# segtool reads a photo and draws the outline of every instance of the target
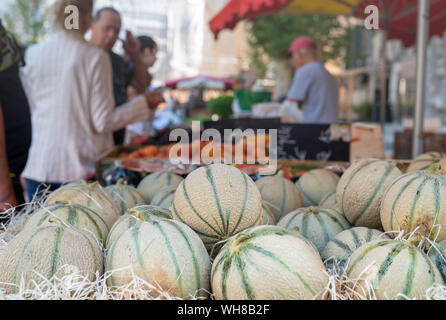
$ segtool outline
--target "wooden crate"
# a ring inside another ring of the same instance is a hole
[[[350,147],[350,162],[353,162],[357,160],[369,158],[374,158],[385,159],[385,154],[384,141],[381,126],[376,124],[362,123],[356,123],[352,125],[352,141]]]
[[[302,167],[302,170],[308,169],[309,170],[319,168],[323,168],[327,167],[334,169],[332,170],[341,172],[347,168],[351,164],[348,162],[318,161],[306,160],[292,160],[278,159],[277,164],[278,168],[287,167]],[[130,147],[116,146],[102,153],[96,164],[97,176],[102,177],[105,170],[115,164],[115,162],[120,160],[124,160],[124,158],[118,158],[118,155],[123,152],[127,152],[129,153],[138,150],[139,147]]]
[[[413,131],[403,131],[395,133],[394,154],[394,159],[412,159],[412,143]],[[436,151],[437,152],[446,152],[446,133],[423,133],[423,153]]]
[[[283,160],[279,159],[277,162],[278,167],[287,167],[296,166],[320,168],[331,167],[347,168],[350,166],[350,162],[339,162],[323,161],[301,160]]]

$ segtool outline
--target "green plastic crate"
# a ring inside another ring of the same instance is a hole
[[[241,110],[246,111],[251,111],[252,104],[253,105],[259,103],[267,102],[271,101],[271,99],[272,93],[268,91],[256,91],[242,90],[238,90],[240,91],[236,91],[236,96],[238,99],[240,107]]]

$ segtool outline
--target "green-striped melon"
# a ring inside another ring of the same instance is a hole
[[[327,193],[321,200],[318,206],[324,208],[333,209],[338,210],[337,203],[336,190],[334,190],[334,191]]]
[[[154,196],[162,189],[168,186],[178,186],[184,179],[180,176],[170,171],[161,171],[163,172],[158,172],[150,174],[143,179],[139,184],[137,190],[142,194],[145,199],[147,204],[151,204]]]
[[[389,237],[384,233],[378,230],[364,227],[355,227],[339,233],[328,242],[321,254],[322,259],[325,261],[329,260],[331,264],[336,263],[340,267],[344,267],[348,259],[354,251],[364,244],[368,242],[380,239],[389,239]]]
[[[300,177],[296,184],[303,197],[305,207],[310,206],[316,206],[320,203],[322,199],[326,194],[336,190],[336,188],[340,179],[338,175],[328,170],[322,169],[315,169],[307,172]]]
[[[426,293],[426,290],[436,283],[444,284],[437,268],[424,252],[406,242],[394,240],[376,240],[367,243],[356,250],[351,256],[346,269],[347,275],[350,279],[354,280],[355,287],[354,289],[358,294],[367,299],[375,299],[379,300],[412,298],[423,299]]]
[[[262,199],[269,207],[273,213],[277,221],[290,212],[304,206],[303,198],[296,185],[287,179],[279,175],[269,176],[263,177],[256,181],[256,184],[260,191]]]
[[[26,290],[35,288],[34,281],[38,285],[45,281],[50,280],[55,276],[60,279],[67,275],[79,275],[91,281],[96,281],[96,273],[103,274],[103,257],[102,250],[93,237],[78,229],[59,226],[46,226],[39,228],[32,228],[21,232],[10,241],[0,257],[0,288],[4,289],[7,294],[19,291],[18,286]]]
[[[211,276],[212,291],[216,300],[297,300],[324,299],[323,295],[329,279],[325,268],[318,253],[296,232],[289,231],[276,226],[258,226],[246,230],[230,238],[214,260]]]
[[[262,205],[263,213],[263,225],[276,225],[277,222],[274,215],[269,207],[265,204]]]
[[[232,236],[247,228],[261,224],[263,219],[262,210],[262,201],[259,190],[251,178],[246,174],[234,167],[222,164],[214,164],[209,166],[199,168],[190,173],[187,177],[179,186],[175,194],[172,207],[174,219],[178,220],[190,226],[201,238],[208,249],[212,249],[215,244]]]
[[[431,170],[426,171],[416,171],[405,174],[394,181],[386,191],[381,204],[381,219],[383,227],[385,231],[403,231],[403,234],[411,233],[416,230],[415,234],[424,237],[429,237],[431,240],[438,241],[446,240],[446,177]],[[390,234],[393,236],[397,234]]]
[[[337,188],[337,203],[339,212],[344,215],[349,222],[355,226],[362,226],[374,229],[378,229],[381,227],[380,210],[381,201],[385,190],[394,180],[402,175],[401,171],[392,163],[383,160],[375,159],[364,159],[356,162],[348,168],[341,178]]]
[[[56,225],[71,226],[89,233],[101,242],[101,244],[104,244],[108,234],[108,228],[104,220],[94,211],[88,208],[78,204],[74,204],[69,201],[62,201],[46,206],[44,206],[32,214],[25,224],[24,229],[28,229],[52,225]]]
[[[408,168],[407,167],[407,172],[411,172],[419,170],[425,170],[430,168],[433,164],[437,164],[438,163],[444,158],[446,158],[446,154],[437,152],[430,152],[422,154],[413,160],[412,160]]]
[[[109,193],[96,182],[88,184],[84,181],[68,184],[58,189],[49,195],[44,204],[47,205],[55,203],[59,201],[70,201],[73,203],[82,205],[91,209],[101,216],[106,223],[109,229],[113,226],[114,222],[121,216],[121,210],[119,204],[111,197]]]
[[[351,227],[347,220],[335,210],[316,207],[308,207],[306,208],[302,208],[292,212],[287,215],[278,222],[277,226],[285,228],[289,230],[296,230],[303,236],[314,244],[319,252],[322,252],[328,242],[337,234]]]
[[[146,204],[144,197],[141,195],[137,189],[131,186],[123,184],[123,180],[119,180],[116,185],[107,186],[105,189],[109,192],[113,199],[115,199],[120,205],[122,215],[125,211],[138,205],[142,205]]]
[[[432,247],[430,249],[428,255],[429,257],[436,266],[438,269],[441,275],[443,281],[446,285],[446,240],[444,240],[439,243],[434,243]]]
[[[207,297],[210,290],[209,278],[211,267],[211,261],[203,243],[196,233],[186,225],[178,221],[156,215],[149,215],[141,222],[123,232],[113,243],[106,257],[106,271],[111,272],[111,276],[106,280],[109,287],[118,289],[123,286],[129,285],[134,279],[134,275],[146,281],[159,290],[152,291],[151,288],[147,288],[155,298],[160,291],[173,296],[187,299]]]
[[[160,190],[154,197],[151,203],[153,205],[161,207],[168,209],[170,209],[172,205],[175,192],[177,190],[177,186],[169,186]]]
[[[124,215],[116,221],[109,233],[106,244],[106,248],[109,249],[115,240],[125,231],[137,224],[139,224],[150,219],[155,215],[163,218],[170,219],[172,218],[172,214],[169,210],[159,207],[151,205],[144,205],[142,206],[138,206],[131,209],[128,209]]]

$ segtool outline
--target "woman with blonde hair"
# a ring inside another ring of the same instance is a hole
[[[92,22],[93,0],[58,0],[55,5],[55,18],[56,32],[43,42],[29,48],[26,53],[25,59],[27,64],[21,71],[21,77],[30,105],[32,121],[32,142],[27,163],[23,175],[25,179],[28,199],[38,199],[44,186],[54,191],[62,184],[83,179],[91,179],[95,174],[95,163],[101,153],[113,146],[113,132],[135,122],[150,119],[157,104],[150,96],[142,95],[138,96],[120,108],[116,109],[113,94],[112,72],[110,59],[107,53],[87,42],[84,37]]]

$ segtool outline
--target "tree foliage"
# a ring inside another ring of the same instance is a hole
[[[248,27],[249,43],[251,50],[251,60],[254,66],[258,68],[262,68],[262,63],[266,63],[261,55],[266,55],[269,59],[278,60],[286,59],[285,55],[292,41],[299,36],[309,36],[315,39],[319,49],[319,53],[323,61],[333,60],[340,63],[344,62],[347,57],[347,45],[351,39],[352,33],[352,28],[342,26],[337,17],[331,16],[312,14],[297,15],[291,14],[276,14],[259,17]]]
[[[3,18],[5,23],[5,27],[17,40],[20,44],[27,46],[40,42],[47,33],[49,28],[48,23],[49,10],[46,4],[47,1],[43,0],[15,0],[7,10]]]

